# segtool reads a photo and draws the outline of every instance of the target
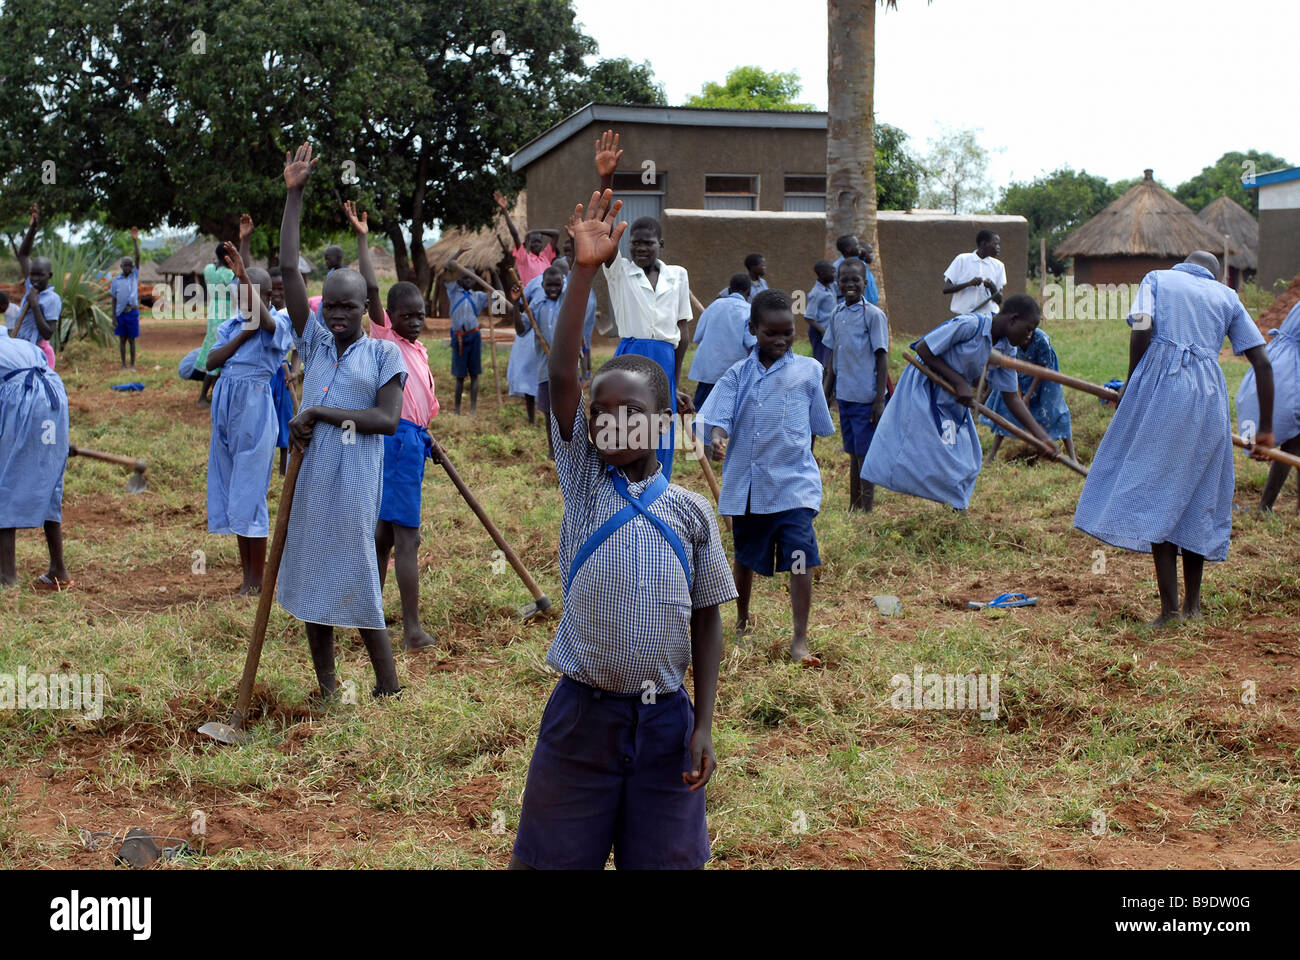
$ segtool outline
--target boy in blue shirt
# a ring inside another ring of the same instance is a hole
[[[750,286],[746,293],[747,300],[770,287],[765,279],[766,269],[765,257],[758,253],[752,253],[746,256],[744,263],[746,271],[745,275],[750,282]],[[730,292],[729,288],[724,288],[717,293],[719,298],[727,296]]]
[[[541,295],[532,300],[529,305],[538,330],[548,346],[552,345],[563,292],[565,275],[561,269],[551,266],[541,274]],[[534,339],[535,360],[537,373],[536,408],[545,418],[551,411],[548,356],[542,342],[535,334]],[[554,460],[555,456],[552,435],[548,428],[548,458]]]
[[[138,273],[136,269],[139,259],[138,228],[132,227],[131,232],[135,258],[125,257],[120,260],[121,273],[110,282],[110,295],[114,304],[115,327],[114,333],[119,339],[122,371],[128,370],[127,357],[128,341],[130,346],[130,372],[135,373],[136,341],[139,335],[139,310]]]
[[[860,471],[887,399],[889,332],[886,315],[877,307],[864,301],[866,267],[862,260],[844,260],[839,269],[838,284],[845,297],[844,302],[836,307],[828,325],[823,343],[829,356],[827,380],[834,376],[834,388],[839,410],[844,452],[850,454],[850,510],[872,511],[875,485],[861,482]]]
[[[699,384],[692,401],[697,411],[707,398],[717,381],[728,368],[745,357],[756,342],[749,330],[749,308],[748,294],[752,284],[747,274],[736,274],[731,278],[727,294],[705,308],[698,320],[693,340],[698,345],[688,376]]]
[[[668,428],[671,408],[668,375],[653,359],[632,353],[612,358],[592,378],[590,413],[586,410],[577,375],[585,300],[597,268],[615,253],[626,223],[612,224],[621,206],[609,190],[593,195],[585,216],[580,204],[571,221],[576,247],[568,295],[563,299],[549,361],[556,468],[564,506],[558,554],[565,579],[562,618],[546,662],[564,674],[547,703],[529,769],[511,869],[603,869],[612,847],[618,869],[696,869],[710,857],[703,788],[716,767],[711,731],[721,650],[720,604],[736,597],[713,512],[705,499],[670,483],[656,453],[658,439]],[[693,672],[696,701],[693,708],[683,684],[688,666]]]
[[[878,303],[879,295],[877,285],[869,267],[874,258],[874,250],[870,244],[863,243],[854,235],[844,235],[837,238],[836,246],[841,256],[831,264],[837,277],[840,265],[847,259],[859,259],[866,267],[866,282],[864,299],[874,305]],[[844,293],[836,288],[837,299],[842,300]]]
[[[488,293],[475,288],[474,277],[462,271],[455,281],[444,281],[450,310],[451,325],[450,332],[452,351],[452,374],[456,381],[454,413],[460,415],[465,378],[470,378],[470,414],[476,413],[479,380],[482,370],[481,356],[482,336],[478,318],[488,307],[491,299]],[[501,289],[501,282],[495,270],[491,270],[491,281],[494,288]]]
[[[815,263],[813,268],[818,281],[809,292],[807,297],[804,315],[809,327],[808,332],[813,358],[827,367],[826,352],[823,342],[827,324],[837,304],[838,288],[835,281],[835,269],[829,261],[820,260]]]
[[[827,436],[835,433],[822,387],[823,368],[814,360],[792,352],[795,330],[790,298],[782,291],[768,290],[755,296],[751,305],[750,330],[758,342],[747,358],[725,372],[696,417],[697,431],[709,437],[709,454],[715,461],[728,453],[717,512],[733,518],[738,636],[749,635],[749,601],[754,571],[769,577],[777,571],[789,571],[794,632],[790,644],[790,659],[806,666],[819,666],[821,661],[810,653],[806,637],[812,582],[810,568],[821,565],[812,522],[820,507],[822,494],[821,474],[811,448],[813,436]]]

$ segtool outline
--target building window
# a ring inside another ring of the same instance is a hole
[[[826,205],[826,175],[798,174],[784,176],[784,196],[783,209],[787,211],[808,212],[824,212]]]
[[[705,187],[704,210],[757,210],[758,188],[758,175],[724,174],[722,175],[705,175]]]

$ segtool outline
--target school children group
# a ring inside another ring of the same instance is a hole
[[[547,703],[530,765],[511,867],[600,869],[612,851],[620,868],[699,868],[709,859],[703,788],[716,767],[711,731],[722,646],[721,604],[737,600],[737,637],[748,635],[753,574],[790,573],[793,662],[818,665],[806,639],[814,569],[821,564],[813,523],[823,498],[813,439],[836,432],[827,398],[834,399],[851,479],[849,509],[871,510],[875,485],[967,509],[984,459],[971,408],[980,387],[1047,447],[1070,437],[1068,410],[1057,384],[1026,382],[988,362],[994,348],[1056,368],[1034,299],[1001,295],[996,236],[984,233],[944,274],[956,314],[911,345],[922,364],[952,388],[946,391],[909,365],[894,386],[888,376],[889,330],[870,268],[872,250],[852,236],[840,237],[838,261],[818,261],[805,313],[814,357],[793,351],[798,332],[790,296],[766,285],[764,259],[753,255],[696,323],[693,398],[679,391],[691,305],[687,271],[662,261],[663,229],[653,217],[620,223],[610,186],[622,154],[609,130],[595,144],[599,189],[575,208],[559,258],[553,231],[511,232],[518,278],[504,295],[518,334],[507,369],[511,392],[543,412],[564,508],[558,544],[564,609],[546,660],[561,676]],[[440,410],[421,333],[425,302],[413,283],[394,284],[384,312],[366,243],[366,214],[345,208],[360,242],[357,269],[331,268],[317,304],[309,302],[297,255],[303,194],[317,160],[307,144],[285,159],[286,198],[277,275],[247,266],[247,255],[224,243],[217,257],[232,275],[231,313],[219,322],[198,369],[215,372],[208,486],[209,530],[238,536],[246,591],[260,587],[268,530],[267,492],[276,444],[303,448],[276,595],[304,626],[322,699],[335,696],[334,627],[359,629],[375,671],[377,698],[400,690],[380,599],[391,550],[402,600],[405,650],[434,643],[419,623],[417,558],[423,467],[434,451],[427,425]],[[1225,334],[1253,366],[1237,400],[1259,446],[1300,446],[1300,306],[1267,347],[1233,291],[1217,282],[1213,256],[1196,253],[1185,263],[1147,275],[1129,318],[1133,331],[1129,379],[1081,493],[1074,524],[1105,543],[1154,555],[1163,606],[1157,624],[1199,614],[1201,563],[1227,556],[1234,485],[1226,384],[1216,356]],[[0,500],[0,578],[14,583],[14,527],[44,526],[50,551],[49,586],[68,585],[59,524],[68,425],[66,392],[39,340],[49,338],[48,260],[29,264],[18,336],[0,339],[0,489],[18,492]],[[447,273],[457,410],[466,376],[474,409],[481,366],[479,319],[490,299],[466,273]],[[693,429],[724,467],[718,506],[670,482],[678,410],[695,413]],[[592,281],[603,271],[621,341],[583,390],[595,313]],[[305,371],[299,411],[289,420],[273,384],[295,348]],[[733,523],[734,565],[727,563],[716,515]],[[1286,469],[1269,479],[1265,506],[1272,508]],[[1182,553],[1187,595],[1179,606],[1176,563]],[[38,424],[53,422],[54,442],[40,442]],[[683,685],[688,667],[694,672],[694,703]],[[630,258],[618,253],[626,231]]]

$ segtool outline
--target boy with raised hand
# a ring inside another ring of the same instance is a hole
[[[556,468],[564,506],[558,553],[564,578],[563,615],[546,661],[563,675],[547,703],[529,770],[511,868],[602,869],[612,848],[619,869],[695,869],[710,857],[703,788],[716,766],[711,731],[721,648],[720,604],[736,597],[713,512],[704,498],[671,484],[656,458],[655,441],[670,414],[668,378],[658,363],[634,353],[613,357],[594,374],[588,413],[577,376],[585,300],[597,267],[613,255],[626,223],[613,224],[620,206],[608,190],[574,213],[575,259],[549,359]],[[696,698],[694,709],[684,687],[686,668],[692,668]]]
[[[15,338],[25,340],[37,346],[45,356],[48,368],[55,370],[55,354],[50,342],[57,329],[62,303],[61,297],[50,287],[53,271],[52,264],[48,257],[30,257],[39,221],[39,208],[34,202],[30,209],[29,228],[17,252],[17,259],[25,288],[16,323]]]
[[[521,242],[518,230],[509,213],[508,200],[498,191],[494,191],[494,198],[502,212],[514,244],[512,253],[520,283],[525,284],[539,275],[552,264],[558,255],[559,231],[552,229],[530,229]]]
[[[694,412],[692,398],[679,390],[682,363],[687,347],[686,325],[693,319],[687,270],[682,267],[665,263],[659,258],[664,247],[661,223],[653,217],[642,217],[632,223],[628,231],[631,260],[622,257],[616,247],[612,249],[603,270],[607,283],[614,317],[621,339],[614,356],[630,353],[649,357],[657,362],[669,378],[673,418],[667,437],[661,437],[658,458],[667,476],[671,478],[677,414]],[[602,191],[610,189],[622,152],[618,147],[618,135],[607,129],[597,142],[596,163]]]

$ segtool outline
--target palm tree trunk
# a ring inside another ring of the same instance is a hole
[[[827,230],[826,251],[833,257],[835,238],[851,233],[872,244],[876,256],[873,268],[879,289],[881,309],[886,308],[882,253],[878,239],[873,126],[874,122],[874,38],[876,0],[828,0]]]

